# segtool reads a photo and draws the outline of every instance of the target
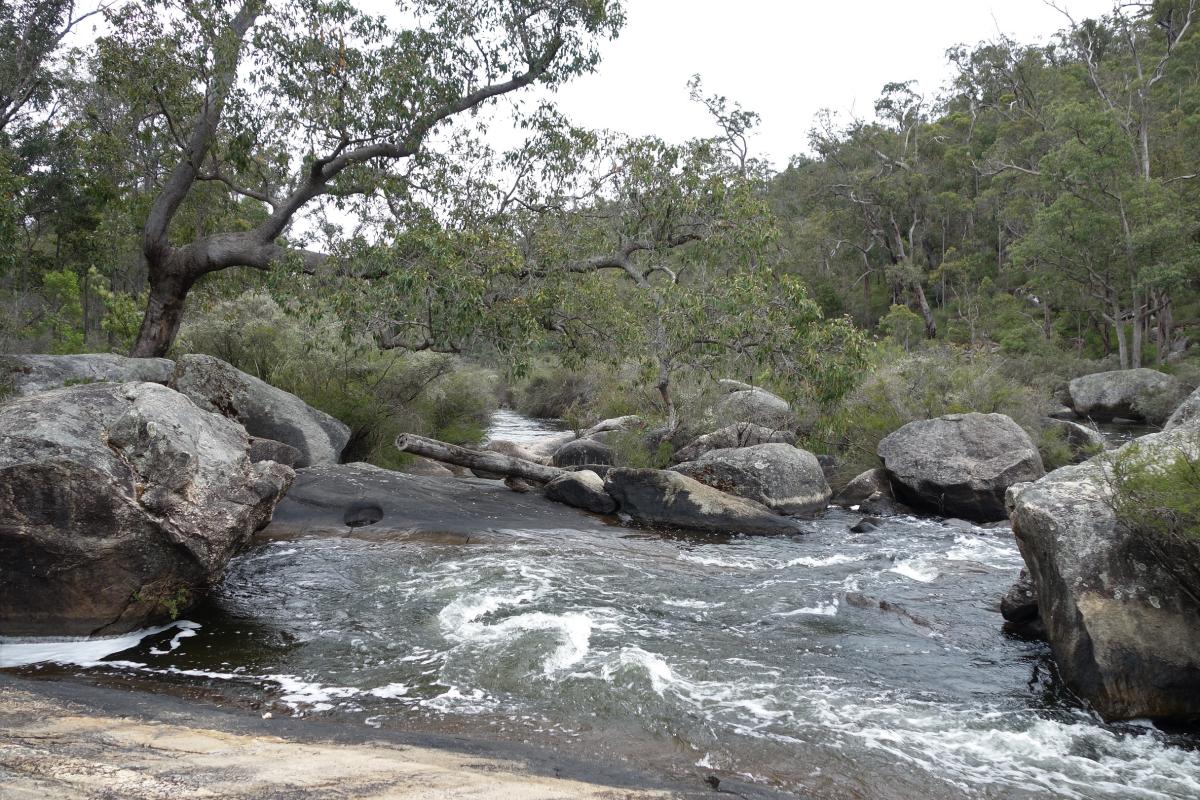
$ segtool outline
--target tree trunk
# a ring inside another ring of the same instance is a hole
[[[494,452],[469,449],[412,434],[400,434],[394,442],[398,449],[438,461],[487,472],[544,483],[548,482],[568,472],[564,469],[543,465]]]
[[[1158,363],[1163,364],[1167,362],[1170,356],[1173,343],[1173,319],[1171,299],[1164,291],[1158,301],[1157,331],[1158,335],[1157,349]]]
[[[924,322],[926,338],[930,339],[935,339],[937,335],[937,325],[920,281],[916,281],[913,286],[913,289],[917,299],[920,312]]]
[[[186,298],[194,279],[183,270],[174,265],[169,265],[162,269],[150,269],[150,289],[147,306],[131,356],[140,358],[165,357],[176,337],[183,317]]]

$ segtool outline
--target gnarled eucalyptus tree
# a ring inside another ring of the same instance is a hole
[[[316,270],[323,260],[322,254],[290,246],[284,238],[297,215],[323,197],[345,198],[372,194],[396,164],[420,155],[440,128],[457,116],[476,111],[492,100],[536,83],[553,86],[597,64],[596,41],[615,34],[623,19],[616,0],[412,0],[398,3],[391,16],[404,24],[367,15],[344,0],[200,0],[146,1],[117,18],[126,34],[164,47],[193,74],[193,91],[170,93],[155,85],[153,64],[142,67],[164,123],[178,143],[178,158],[168,169],[148,212],[143,233],[143,249],[148,268],[149,301],[132,354],[148,357],[165,353],[175,339],[189,289],[203,275],[237,266],[265,269],[283,259],[293,259],[300,270]],[[235,230],[183,230],[176,216],[198,183],[216,182],[234,194],[265,206],[268,213],[250,228]],[[131,82],[142,78],[135,62]]]

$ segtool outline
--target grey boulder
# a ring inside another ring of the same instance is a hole
[[[744,447],[768,443],[782,443],[794,445],[796,441],[795,436],[789,432],[774,429],[751,423],[735,423],[697,438],[676,452],[674,458],[676,462],[693,461],[711,450]]]
[[[1038,450],[1026,432],[1006,415],[971,412],[908,423],[882,440],[878,446],[878,454],[883,461],[898,499],[907,504],[946,516],[955,516],[977,521],[992,521],[1006,518],[1005,491],[1012,485],[1037,479],[1046,474]]]
[[[604,443],[589,439],[578,439],[567,443],[555,451],[550,463],[554,467],[566,468],[574,466],[593,465],[611,465],[614,461],[614,450]]]
[[[0,395],[7,393],[23,396],[63,387],[69,384],[143,382],[166,384],[170,381],[175,363],[165,358],[131,358],[113,354],[99,353],[72,355],[0,355]]]
[[[740,448],[711,450],[696,460],[676,465],[673,470],[721,491],[758,502],[778,513],[792,515],[810,514],[824,510],[832,494],[818,460],[812,453],[787,444],[773,443]]]
[[[890,480],[886,471],[881,468],[875,468],[859,474],[835,494],[833,498],[833,503],[840,506],[847,507],[860,505],[876,494],[889,498],[893,496]]]
[[[0,560],[4,574],[0,586],[0,635],[91,635],[123,633],[185,611],[200,591],[218,581],[230,557],[270,518],[276,503],[292,482],[293,470],[274,461],[251,463],[249,438],[239,424],[200,409],[184,396],[154,383],[78,385],[12,401],[0,407]]]
[[[1141,368],[1090,374],[1071,380],[1068,386],[1070,404],[1078,415],[1104,421],[1117,417],[1134,420],[1144,420],[1152,424],[1162,424],[1169,413],[1169,409],[1163,410],[1163,403],[1177,397],[1180,391],[1180,384],[1174,377],[1149,368]]]
[[[731,392],[716,405],[715,412],[717,419],[722,421],[752,423],[771,428],[786,428],[791,426],[793,419],[791,407],[787,401],[763,389],[754,388]]]
[[[1117,521],[1113,508],[1108,455],[1077,465],[1064,467],[1033,483],[1014,487],[1008,492],[1014,533],[1036,591],[1038,613],[1061,673],[1068,686],[1108,719],[1146,718],[1187,723],[1200,719],[1200,575],[1194,566],[1200,561],[1200,547],[1193,541],[1133,532]],[[1140,458],[1200,457],[1200,448],[1195,431],[1184,428],[1143,437],[1118,451],[1137,445]]]
[[[639,524],[650,527],[687,530],[704,533],[761,535],[794,534],[802,531],[795,519],[778,515],[759,503],[722,492],[676,472],[660,470],[619,468],[611,470],[605,479],[605,490],[617,501],[618,509]]]
[[[1200,388],[1193,392],[1178,406],[1165,423],[1164,430],[1169,431],[1185,425],[1193,425],[1200,421]]]
[[[580,470],[567,473],[547,483],[545,487],[545,497],[551,500],[599,514],[609,514],[615,511],[617,506],[616,501],[605,491],[604,480],[596,473],[590,470]]]
[[[211,355],[184,355],[177,360],[171,386],[188,397],[201,408],[221,414],[242,424],[250,435],[277,440],[295,447],[300,453],[298,468],[319,464],[337,463],[350,437],[350,428],[328,414],[313,408],[296,396],[266,383]]]

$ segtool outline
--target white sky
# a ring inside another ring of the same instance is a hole
[[[574,80],[556,94],[560,108],[577,124],[638,135],[655,134],[673,142],[714,132],[703,109],[688,99],[687,79],[696,72],[702,76],[706,93],[720,93],[763,116],[754,148],[780,169],[792,155],[806,151],[808,132],[818,111],[828,108],[848,116],[870,117],[881,87],[889,81],[919,80],[921,91],[931,97],[952,75],[944,51],[959,43],[974,44],[1003,32],[1020,42],[1046,41],[1067,22],[1063,16],[1041,0],[704,0],[627,0],[627,24],[618,40],[605,46],[597,73]],[[1063,0],[1059,3],[1078,20],[1111,11],[1114,0]]]

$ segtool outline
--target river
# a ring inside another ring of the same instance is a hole
[[[7,664],[53,659],[79,664],[66,670],[251,698],[282,712],[339,719],[349,724],[449,732],[546,745],[573,754],[691,781],[710,774],[769,793],[825,798],[1200,798],[1200,736],[1161,731],[1146,722],[1106,726],[1060,685],[1046,645],[1004,635],[997,603],[1022,563],[1010,530],[946,526],[929,519],[897,518],[864,535],[848,531],[859,515],[832,509],[796,537],[717,539],[644,533],[583,516],[577,528],[535,535],[512,529],[469,546],[352,537],[263,542],[233,562],[223,586],[206,605],[172,628],[87,651],[78,645],[5,645]],[[555,427],[503,413],[492,435],[528,441],[556,434]],[[64,670],[44,663],[23,672]]]

